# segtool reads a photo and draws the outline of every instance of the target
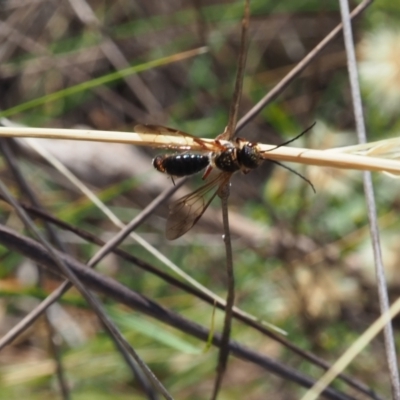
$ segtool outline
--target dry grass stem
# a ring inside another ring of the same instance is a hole
[[[316,400],[322,392],[354,359],[383,329],[400,311],[400,298],[395,301],[387,312],[379,317],[346,351],[318,381],[302,398],[301,400]]]
[[[398,153],[400,139],[394,138],[360,145],[322,150],[317,150],[284,146],[277,148],[273,145],[259,144],[260,150],[265,152],[265,159],[269,159],[279,161],[294,162],[303,164],[348,169],[383,172],[395,174],[400,174],[400,161],[393,158]],[[80,140],[85,141],[97,141],[133,144],[139,146],[147,146],[159,148],[200,151],[215,151],[215,139],[198,138],[176,135],[110,131],[101,131],[85,129],[71,129],[16,127],[0,127],[0,137],[21,137]]]

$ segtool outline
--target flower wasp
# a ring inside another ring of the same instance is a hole
[[[166,144],[165,148],[177,149],[185,152],[181,154],[167,155],[159,155],[154,158],[153,165],[157,170],[172,176],[185,176],[197,173],[205,169],[203,180],[207,177],[213,168],[218,170],[218,174],[207,183],[195,191],[183,197],[171,205],[166,226],[166,236],[168,240],[173,240],[181,236],[191,229],[201,217],[217,194],[222,194],[222,189],[227,186],[232,175],[240,170],[245,174],[258,167],[266,157],[265,151],[260,151],[258,144],[249,142],[239,138],[234,138],[236,126],[247,52],[246,45],[250,14],[249,5],[249,0],[245,0],[244,16],[242,22],[241,38],[237,72],[233,96],[229,112],[228,124],[224,132],[220,135],[210,144],[181,131],[157,125],[136,125],[134,131],[138,133],[158,135],[170,135],[186,138],[188,145],[172,146]],[[204,150],[199,153],[190,152],[191,148],[190,143],[196,143]],[[288,144],[302,135],[312,128],[313,124],[298,136],[276,147]],[[314,188],[311,182],[287,166],[283,166],[301,177]],[[213,191],[212,195],[206,200],[206,195]],[[272,162],[283,165],[276,161]]]
[[[173,177],[180,177],[189,176],[206,170],[202,179],[207,178],[213,168],[220,172],[211,180],[195,191],[183,197],[171,205],[166,226],[166,236],[168,240],[173,240],[181,236],[191,229],[201,217],[214,198],[229,181],[232,175],[239,171],[245,174],[256,168],[266,159],[265,152],[260,151],[257,143],[253,143],[240,138],[235,138],[234,140],[222,144],[218,139],[214,141],[213,150],[209,151],[209,146],[204,145],[204,153],[197,153],[185,152],[181,154],[163,155],[157,155],[153,160],[153,166],[160,172],[165,173]],[[140,133],[165,134],[166,130],[170,134],[179,135],[190,139],[201,145],[202,140],[182,131],[155,125],[136,125],[134,131]],[[299,135],[292,139],[275,147],[279,147],[288,144],[300,137],[312,128],[313,124]],[[290,168],[285,167],[306,181],[314,189],[311,182]],[[215,191],[207,201],[206,196],[213,190]]]

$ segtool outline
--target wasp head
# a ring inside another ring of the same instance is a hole
[[[240,165],[243,172],[248,172],[253,169],[257,168],[263,160],[261,153],[256,143],[249,142],[242,139],[237,139],[238,148],[237,157]]]

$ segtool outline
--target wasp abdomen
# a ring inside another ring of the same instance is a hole
[[[208,155],[200,154],[180,154],[176,155],[160,155],[156,156],[153,160],[153,166],[159,171],[165,173],[169,175],[181,177],[191,175],[197,173],[201,171],[209,165],[209,159]]]

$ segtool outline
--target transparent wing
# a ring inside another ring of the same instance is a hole
[[[171,205],[166,225],[166,238],[169,240],[173,240],[181,236],[191,229],[201,217],[218,192],[219,188],[228,182],[232,174],[230,173],[221,173],[209,182],[190,194],[183,197]],[[206,195],[215,189],[215,190],[207,201]]]
[[[213,151],[221,150],[221,145],[219,145],[214,141],[205,141],[187,133],[179,130],[158,125],[145,124],[141,125],[136,125],[134,128],[134,132],[140,135],[144,141],[155,147],[162,147],[171,149],[186,150],[190,150],[194,147],[196,150]]]
[[[156,134],[166,135],[177,136],[190,137],[190,138],[199,140],[199,139],[187,133],[171,128],[159,125],[147,124],[139,124],[134,127],[134,131],[138,133],[153,134],[158,135]]]

